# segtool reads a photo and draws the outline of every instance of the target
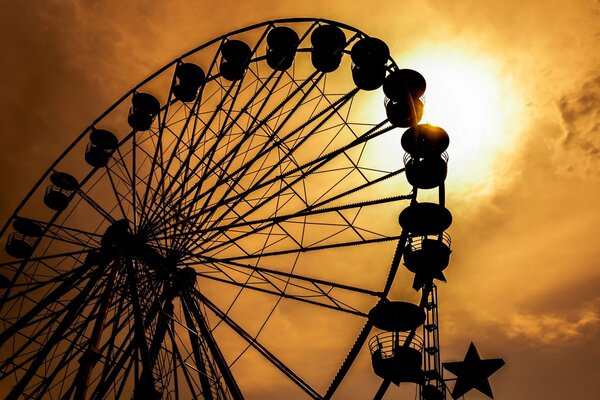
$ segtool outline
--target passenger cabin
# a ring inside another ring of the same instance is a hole
[[[221,45],[220,73],[223,78],[230,81],[236,81],[242,78],[249,65],[252,51],[248,45],[242,41],[238,40],[228,40]]]
[[[24,259],[28,258],[32,255],[36,239],[35,237],[27,236],[17,232],[13,232],[9,234],[5,248],[6,252],[11,256],[18,259]]]
[[[352,70],[352,74],[355,85],[362,90],[374,90],[382,86],[386,76],[386,65],[389,58],[389,48],[382,40],[371,37],[360,39],[352,48],[351,53],[351,58],[353,63]]]
[[[401,69],[392,72],[387,76],[383,84],[383,90],[386,97],[394,102],[405,101],[410,97],[414,100],[421,98],[425,92],[426,88],[426,82],[423,76],[419,72],[409,69]]]
[[[406,152],[404,159],[407,179],[411,185],[418,188],[425,189],[431,189],[442,185],[446,179],[447,173],[448,154],[445,151],[449,145],[449,137],[445,130],[439,127],[427,124],[422,124],[408,129],[404,133],[401,140],[402,147]]]
[[[312,50],[311,55],[311,60],[313,65],[316,70],[325,73],[333,72],[339,67],[343,54],[343,50],[346,45],[346,38],[344,33],[339,27],[331,25],[321,25],[313,30],[311,37]]]
[[[409,183],[413,186],[422,189],[430,189],[441,186],[444,183],[447,176],[447,172],[448,154],[445,152],[438,156],[420,157],[413,157],[410,153],[405,153],[404,158],[406,177]]]
[[[415,274],[413,284],[413,288],[418,291],[425,285],[431,284],[434,279],[446,281],[443,271],[448,267],[450,254],[451,253],[450,246],[451,240],[449,235],[445,231],[442,235],[414,236],[409,237],[408,241],[403,253],[404,264],[408,270]]]
[[[415,330],[425,322],[426,315],[422,307],[415,304],[401,301],[383,301],[375,306],[368,314],[369,321],[377,328],[386,331],[398,332]]]
[[[419,99],[406,98],[398,100],[393,100],[386,98],[384,102],[386,111],[386,115],[389,121],[394,127],[407,128],[416,124],[422,119],[424,111],[424,103]]]
[[[427,124],[421,124],[406,130],[403,134],[401,140],[401,144],[404,150],[413,157],[422,157],[439,156],[449,147],[449,135],[443,128]]]
[[[397,385],[403,382],[411,382],[419,384],[424,384],[424,374],[422,370],[422,341],[420,337],[416,335],[411,335],[405,332],[385,332],[372,337],[369,342],[372,364],[375,374],[383,379],[388,380]]]
[[[400,214],[399,218],[399,222],[403,230],[413,236],[417,236],[438,235],[448,229],[452,222],[452,216],[449,210],[443,206],[435,203],[421,202],[423,203],[414,203],[405,208]]]
[[[404,263],[411,272],[415,272],[424,268],[432,268],[433,270],[442,271],[448,266],[451,251],[450,246],[451,238],[445,231],[442,235],[418,236],[413,236],[409,237],[407,244],[404,250]]]
[[[64,210],[69,204],[74,192],[79,189],[79,182],[72,175],[62,172],[53,172],[50,177],[51,184],[47,188],[44,195],[44,203],[51,209],[58,211]]]
[[[422,361],[422,339],[413,332],[425,322],[426,315],[422,307],[411,303],[400,301],[382,301],[373,308],[368,314],[369,320],[376,328],[387,331],[372,337],[369,343],[373,368],[376,374],[382,378],[390,380],[397,385],[402,382],[408,382],[423,383],[424,375],[421,369]]]
[[[293,63],[294,59],[299,43],[299,38],[296,32],[288,27],[282,26],[273,28],[269,33],[267,37],[267,45],[266,60],[268,65],[274,70],[283,71],[289,69]]]
[[[85,157],[86,162],[94,168],[98,168],[106,166],[111,156],[118,146],[118,139],[113,133],[107,130],[93,128],[90,134],[90,140],[86,148]]]
[[[198,94],[199,89],[205,82],[206,78],[204,70],[195,64],[191,63],[182,63],[176,66],[173,88],[173,96],[178,100],[184,102],[191,102],[195,100]]]
[[[397,127],[406,128],[417,124],[421,119],[423,115],[424,104],[421,99],[426,89],[426,82],[422,75],[416,71],[408,69],[402,69],[391,72],[385,79],[383,85],[383,90],[386,97],[385,102],[386,114],[391,124]]]
[[[145,131],[149,129],[160,110],[160,103],[157,98],[149,94],[135,92],[132,97],[132,106],[129,111],[128,122],[133,129],[139,131]]]
[[[15,231],[9,234],[5,248],[6,252],[14,258],[23,259],[28,258],[32,255],[36,241],[43,235],[43,228],[36,222],[26,218],[16,217],[12,224]]]

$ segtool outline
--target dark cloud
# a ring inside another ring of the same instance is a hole
[[[557,104],[560,115],[563,135],[557,147],[559,159],[558,164],[567,171],[584,174],[590,176],[600,178],[600,75],[588,81],[577,90],[562,97]]]

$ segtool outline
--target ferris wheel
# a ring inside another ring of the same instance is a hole
[[[304,18],[268,21],[218,37],[177,58],[133,88],[86,128],[40,178],[0,231],[6,252],[0,264],[1,305],[0,316],[0,384],[9,399],[33,398],[66,399],[241,399],[253,383],[247,367],[265,364],[277,371],[278,385],[316,399],[333,397],[375,328],[384,331],[368,341],[375,370],[387,383],[420,382],[425,398],[444,392],[442,376],[398,370],[397,355],[415,359],[421,372],[422,353],[436,346],[436,330],[422,340],[414,335],[417,328],[434,324],[437,317],[434,279],[441,279],[450,255],[450,214],[444,205],[448,136],[441,128],[417,124],[422,116],[425,81],[418,72],[396,66],[385,43],[349,26],[328,20]],[[340,326],[346,333],[343,351],[328,372],[315,377],[310,363],[299,363],[291,349],[306,347],[306,336],[283,335],[289,324],[300,326],[311,318],[327,327]],[[414,288],[423,291],[421,305],[388,300],[403,255],[408,269],[415,273]],[[417,189],[439,189],[439,203],[418,203]],[[441,372],[438,356],[426,361],[430,371]]]

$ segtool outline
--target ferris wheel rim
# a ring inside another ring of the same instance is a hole
[[[60,163],[86,135],[92,129],[101,121],[140,88],[187,57],[211,45],[237,34],[263,27],[273,26],[280,23],[311,22],[316,24],[321,23],[327,23],[334,24],[364,36],[362,32],[348,25],[325,19],[303,18],[292,18],[290,19],[282,19],[267,21],[230,32],[203,44],[175,59],[170,62],[139,83],[131,89],[98,117],[77,137],[48,169],[13,213],[0,232],[0,236],[4,236],[10,223],[16,218],[23,207],[30,199],[32,194],[41,187],[43,182],[55,169]],[[81,183],[87,182],[88,179],[92,177],[98,168],[94,168]],[[385,297],[390,288],[386,282],[386,289],[381,293]],[[51,222],[55,221],[60,215],[60,211],[53,216]],[[127,135],[119,144],[124,143],[131,135]],[[391,58],[393,64],[392,67],[396,66]]]

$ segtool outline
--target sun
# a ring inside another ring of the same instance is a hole
[[[420,72],[427,80],[427,89],[424,97],[425,111],[421,123],[428,123],[442,127],[449,133],[451,141],[448,151],[450,158],[447,183],[453,191],[465,191],[484,194],[491,192],[506,172],[503,167],[517,145],[523,125],[523,116],[519,115],[523,102],[519,97],[509,76],[500,72],[499,62],[462,51],[442,48],[436,49],[426,48],[401,59],[400,67],[414,69]]]

